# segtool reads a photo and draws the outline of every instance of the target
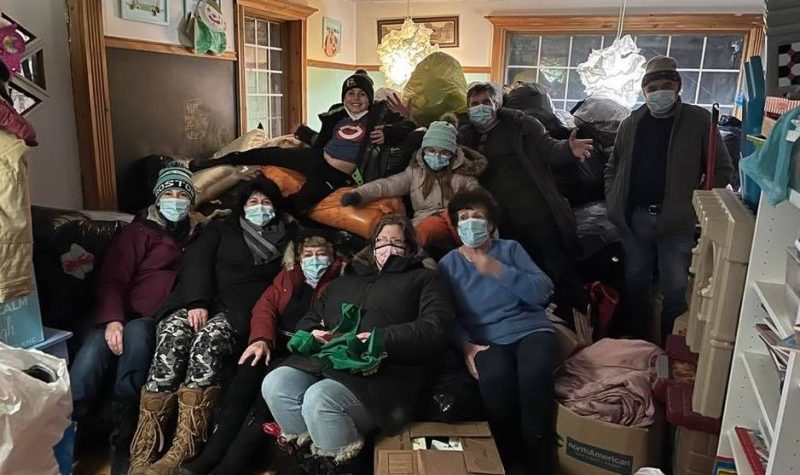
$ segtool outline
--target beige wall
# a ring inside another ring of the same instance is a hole
[[[319,10],[309,17],[307,25],[307,59],[318,60],[340,63],[353,64],[357,62],[357,29],[356,6],[353,0],[307,0],[302,3]],[[324,54],[322,44],[322,31],[323,19],[326,16],[342,23],[342,46],[340,54],[334,57],[328,57]]]
[[[183,37],[182,33],[184,24],[185,14],[184,0],[169,0],[169,7],[170,25],[164,26],[122,19],[120,15],[120,0],[103,0],[104,20],[105,35],[151,41],[172,44],[190,44],[188,38]],[[222,12],[227,21],[227,49],[232,52],[235,48],[233,12],[233,0],[220,0]]]
[[[0,9],[44,42],[44,67],[48,96],[39,107],[26,116],[36,129],[39,145],[28,152],[32,204],[72,209],[80,209],[83,203],[73,101],[66,17],[66,2],[62,0],[0,0]]]
[[[562,14],[617,14],[620,0],[511,0],[502,2],[487,0],[461,0],[439,1],[418,0],[412,2],[412,16],[449,16],[458,15],[460,19],[460,47],[442,50],[459,60],[463,66],[489,66],[491,61],[492,28],[485,15]],[[358,55],[357,64],[377,64],[377,19],[400,18],[406,16],[406,1],[365,0],[357,2]],[[658,2],[654,0],[628,0],[628,13],[763,13],[763,0],[665,0]]]

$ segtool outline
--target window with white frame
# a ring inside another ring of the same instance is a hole
[[[284,29],[282,23],[251,17],[245,17],[244,26],[246,107],[246,122],[247,130],[254,129],[261,124],[269,137],[276,137],[284,134],[284,95],[286,90],[284,68]]]
[[[744,40],[744,35],[713,35],[691,34],[684,35],[654,34],[633,36],[643,55],[648,60],[655,56],[664,55],[672,56],[677,60],[683,83],[681,95],[684,101],[706,107],[719,102],[722,114],[730,114],[735,104],[738,87]],[[569,110],[586,96],[584,88],[576,69],[579,64],[587,60],[592,50],[609,46],[614,40],[615,36],[591,35],[541,35],[533,33],[508,33],[506,46],[505,77],[506,84],[515,81],[539,82],[549,88],[555,107]]]

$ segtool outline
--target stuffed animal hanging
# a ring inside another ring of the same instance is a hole
[[[195,10],[191,15],[187,24],[186,32],[193,42],[193,50],[195,54],[202,55],[210,52],[215,55],[220,55],[224,53],[227,47],[226,30],[226,23],[221,11],[219,4],[216,0],[200,0]]]

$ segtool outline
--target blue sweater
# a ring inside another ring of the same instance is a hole
[[[459,324],[458,342],[462,344],[466,341],[482,344],[511,344],[534,332],[553,330],[545,311],[554,287],[549,277],[536,265],[517,241],[494,239],[487,254],[503,264],[503,269],[499,278],[479,274],[473,264],[457,250],[450,251],[439,263],[439,271],[449,283],[454,293]]]

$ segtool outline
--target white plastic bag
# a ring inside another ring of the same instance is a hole
[[[72,407],[69,378],[66,361],[36,350],[23,350],[0,343],[0,475],[40,475],[59,474],[53,448],[60,440],[69,424]],[[23,372],[36,364],[54,375],[54,382],[46,383]]]

